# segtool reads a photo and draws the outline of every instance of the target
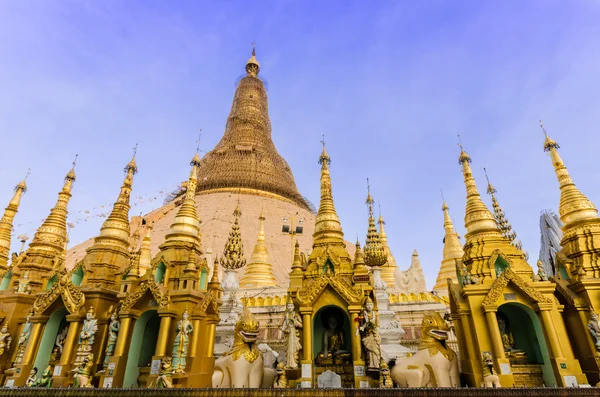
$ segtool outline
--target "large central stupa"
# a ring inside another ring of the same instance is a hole
[[[197,192],[201,193],[219,191],[236,191],[243,190],[262,193],[270,193],[291,201],[304,208],[309,208],[297,189],[291,169],[286,161],[278,153],[272,140],[272,133],[268,110],[268,101],[264,84],[258,77],[260,68],[254,50],[246,65],[247,75],[242,78],[237,87],[223,137],[213,150],[208,153],[202,158],[198,173],[198,181]]]

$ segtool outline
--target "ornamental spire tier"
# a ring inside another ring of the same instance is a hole
[[[557,142],[550,138],[540,119],[540,125],[545,135],[544,148],[544,152],[549,152],[560,187],[561,195],[560,194],[559,215],[566,228],[572,223],[584,220],[594,219],[598,218],[598,211],[592,202],[577,188],[572,179],[558,152],[559,146]]]
[[[319,162],[321,166],[321,182],[320,205],[315,220],[315,230],[313,235],[314,245],[321,244],[335,244],[345,246],[343,236],[344,236],[339,218],[335,209],[332,191],[332,187],[329,167],[331,160],[326,151],[324,141],[323,142],[323,147]]]
[[[453,223],[449,214],[449,208],[444,201],[442,207],[444,215],[444,223],[445,235],[443,241],[444,245],[443,252],[443,257],[436,281],[436,283],[433,290],[444,296],[448,296],[448,279],[452,279],[452,282],[458,282],[458,278],[456,270],[456,260],[462,259],[464,253],[458,233],[454,229]]]
[[[116,276],[129,267],[132,261],[130,253],[130,224],[129,220],[130,200],[134,175],[138,170],[135,160],[136,147],[132,159],[124,168],[125,176],[117,199],[110,214],[101,227],[99,235],[95,238],[92,246],[86,250],[85,262],[86,272],[84,283],[107,288],[115,288],[117,281]]]
[[[541,121],[539,121],[545,135],[544,151],[549,152],[560,187],[560,197],[559,212],[560,218],[563,223],[562,231],[564,232],[561,242],[562,249],[557,257],[557,265],[566,269],[570,269],[571,280],[576,282],[585,278],[590,279],[600,278],[600,222],[597,209],[594,205],[575,185],[558,152],[559,147],[558,143],[549,137]],[[596,296],[588,289],[587,296]],[[594,311],[599,312],[599,308],[595,306]]]
[[[477,189],[470,166],[471,159],[461,146],[459,161],[462,167],[467,193],[467,198],[465,218],[465,225],[467,232],[465,239],[463,262],[470,274],[472,280],[482,281],[487,283],[498,277],[509,266],[514,272],[527,278],[532,277],[533,271],[526,261],[524,254],[521,250],[510,244],[509,240],[503,235],[495,218],[483,202]]]
[[[364,250],[364,259],[367,266],[371,267],[373,274],[373,285],[376,290],[384,291],[387,286],[381,277],[381,268],[387,261],[387,256],[382,245],[379,234],[375,225],[375,221],[373,213],[373,207],[374,201],[370,193],[370,186],[367,178],[368,195],[365,202],[369,209],[368,224],[368,228]]]
[[[197,185],[197,177],[199,168],[202,163],[197,152],[190,163],[191,167],[190,175],[187,184],[187,188],[184,199],[170,227],[170,231],[166,236],[164,245],[176,245],[184,242],[200,248],[200,221],[195,200],[195,193]]]
[[[500,206],[496,197],[497,190],[491,185],[489,178],[487,174],[487,171],[484,167],[484,172],[486,177],[487,183],[487,193],[491,196],[492,200],[492,204],[494,212],[494,216],[499,227],[503,235],[508,239],[510,243],[518,249],[522,250],[522,245],[521,241],[517,239],[517,235],[512,228],[512,226],[506,217],[504,211]]]
[[[42,284],[46,282],[50,277],[53,269],[59,269],[62,265],[66,256],[67,234],[67,217],[68,213],[67,208],[71,196],[71,191],[76,178],[74,169],[76,164],[77,155],[71,169],[65,177],[63,187],[58,196],[58,200],[48,216],[37,230],[31,243],[26,251],[19,255],[17,262],[17,269],[13,269],[13,279],[15,280],[27,271],[30,279],[29,285],[34,293],[38,292],[42,288]]]
[[[461,144],[461,150],[459,158],[459,162],[462,166],[467,195],[465,215],[465,224],[468,234],[472,234],[489,231],[498,231],[495,218],[483,202],[474,180],[470,166],[471,160],[468,154],[463,150]]]
[[[246,271],[240,282],[240,288],[254,288],[273,287],[277,286],[277,282],[273,272],[271,261],[267,250],[264,225],[265,218],[263,210],[259,218],[260,225],[257,240],[247,266]]]
[[[6,208],[3,216],[0,221],[0,272],[3,272],[7,270],[11,244],[11,234],[13,226],[13,221],[18,210],[18,209],[22,195],[27,190],[26,181],[29,171],[28,171],[27,176],[14,188],[15,192],[13,197]]]
[[[246,65],[246,74],[239,83],[235,92],[232,106],[227,121],[224,135],[215,148],[204,156],[198,171],[197,193],[220,191],[238,192],[239,191],[278,197],[296,204],[309,211],[309,207],[298,191],[291,169],[288,164],[279,154],[272,140],[271,124],[269,119],[267,94],[263,83],[259,77],[260,66],[254,50]]]

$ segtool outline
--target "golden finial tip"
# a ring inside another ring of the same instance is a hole
[[[252,54],[246,65],[246,70],[248,74],[254,77],[256,77],[259,72],[260,68],[260,64],[256,58],[255,42],[252,42],[253,47],[252,52]]]
[[[561,148],[560,147],[557,142],[552,139],[548,136],[547,132],[541,120],[540,121],[540,127],[541,127],[543,131],[545,136],[544,145],[544,151],[548,151],[552,148],[557,149]]]

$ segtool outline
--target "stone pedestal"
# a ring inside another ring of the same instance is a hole
[[[407,356],[410,350],[400,344],[401,339],[405,334],[405,332],[396,316],[394,311],[390,310],[389,305],[389,296],[385,290],[379,288],[376,293],[378,308],[381,341],[380,345],[383,359],[387,362],[393,359],[399,359]]]

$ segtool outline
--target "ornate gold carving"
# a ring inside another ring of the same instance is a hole
[[[296,296],[299,303],[305,306],[309,306],[313,304],[324,289],[329,285],[345,299],[348,303],[355,304],[361,304],[364,294],[363,289],[355,289],[342,278],[330,273],[326,273],[314,279],[311,284],[301,290],[299,290]]]
[[[546,297],[535,288],[525,281],[510,268],[507,268],[496,280],[488,293],[482,302],[482,306],[489,306],[494,305],[506,287],[510,281],[517,286],[520,290],[537,303],[553,303],[552,299]]]
[[[170,299],[170,295],[168,291],[162,285],[158,285],[152,278],[150,278],[140,283],[139,288],[133,293],[127,293],[122,306],[122,310],[128,310],[132,308],[139,300],[143,296],[148,289],[151,293],[156,300],[160,309],[166,309],[169,307]]]
[[[73,270],[72,271],[63,275],[58,283],[57,282],[47,291],[42,295],[39,295],[35,301],[33,306],[35,314],[38,315],[42,314],[59,296],[62,296],[65,307],[71,314],[78,313],[85,303],[85,296],[70,280]]]

